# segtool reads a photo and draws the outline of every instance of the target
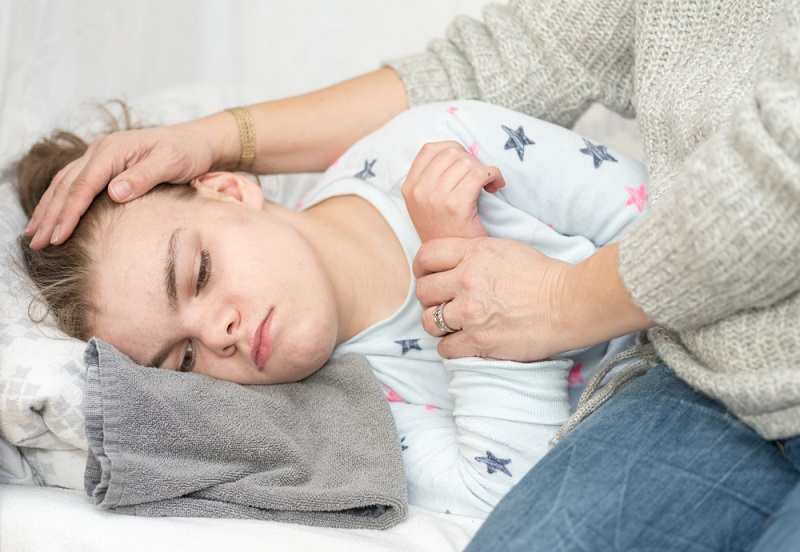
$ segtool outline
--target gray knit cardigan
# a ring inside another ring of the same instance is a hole
[[[592,102],[599,102],[617,112],[638,119],[643,134],[651,209],[647,217],[625,234],[620,243],[620,271],[632,298],[660,327],[649,332],[659,354],[686,383],[720,401],[767,439],[800,435],[800,125],[800,0],[512,0],[508,6],[489,5],[481,23],[461,16],[450,25],[446,39],[432,42],[425,53],[388,63],[402,76],[411,104],[470,97],[496,103],[570,127]]]

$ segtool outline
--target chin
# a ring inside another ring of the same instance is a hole
[[[298,350],[288,356],[292,361],[291,372],[286,374],[287,379],[294,381],[299,381],[311,375],[316,372],[325,365],[331,356],[333,351],[333,346],[328,347],[316,347],[312,349]]]

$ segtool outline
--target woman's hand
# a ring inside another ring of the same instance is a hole
[[[208,171],[219,159],[223,144],[220,140],[220,125],[228,123],[229,131],[236,132],[235,121],[228,115],[229,121],[209,117],[189,123],[158,128],[150,128],[118,132],[95,139],[82,157],[69,164],[57,174],[36,209],[25,231],[26,235],[34,235],[30,246],[37,248],[62,243],[71,235],[80,217],[86,210],[96,195],[108,187],[108,192],[115,201],[126,202],[141,196],[161,182],[184,183]]]
[[[475,238],[488,235],[478,215],[477,200],[482,189],[493,194],[506,185],[499,168],[484,166],[459,143],[450,141],[425,144],[414,161],[401,190],[412,221],[423,243],[434,238],[453,237]]]
[[[572,265],[550,258],[521,242],[496,238],[462,239],[437,239],[422,245],[414,261],[414,274],[418,278],[416,292],[418,299],[425,309],[422,320],[424,329],[433,336],[443,336],[438,351],[444,357],[474,356],[523,361],[533,361],[598,343],[652,326],[652,322],[633,302],[619,275],[617,267],[617,244],[606,246],[581,263]],[[452,333],[443,332],[434,322],[433,310],[446,302],[440,313],[446,325],[456,331]]]

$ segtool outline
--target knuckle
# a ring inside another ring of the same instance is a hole
[[[473,292],[477,289],[480,288],[484,278],[481,272],[470,267],[464,269],[459,276],[460,282],[459,282],[463,289],[469,292]]]
[[[479,328],[471,332],[470,339],[474,346],[480,352],[480,356],[485,357],[491,349],[491,346],[493,341],[489,331],[483,328]]]
[[[459,310],[459,314],[461,319],[469,322],[470,325],[479,324],[483,314],[483,310],[480,305],[471,301],[463,304]]]
[[[427,142],[420,148],[420,153],[426,156],[433,154],[438,148],[436,142]]]
[[[103,135],[96,137],[92,142],[89,147],[93,150],[100,149],[104,149],[110,146],[114,141],[111,134],[103,134]]]

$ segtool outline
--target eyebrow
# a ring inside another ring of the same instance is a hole
[[[177,254],[179,239],[184,228],[179,226],[171,234],[168,247],[167,256],[164,268],[164,279],[167,297],[170,308],[174,311],[178,311],[177,283],[176,272],[177,258]]]
[[[173,311],[177,311],[179,306],[177,294],[177,281],[176,272],[178,247],[180,238],[184,228],[179,226],[171,233],[167,250],[167,255],[164,267],[164,281],[166,294],[169,306]],[[170,352],[175,347],[175,342],[170,342],[160,349],[156,355],[149,361],[148,366],[160,367],[166,359]]]

